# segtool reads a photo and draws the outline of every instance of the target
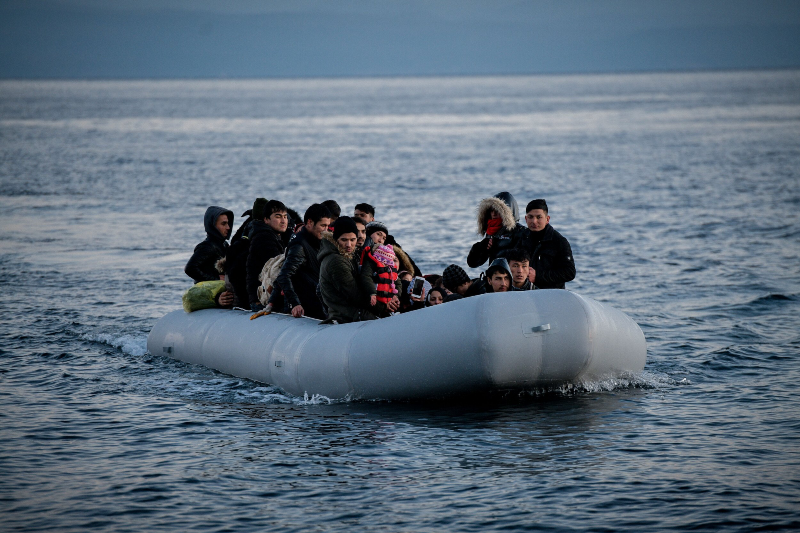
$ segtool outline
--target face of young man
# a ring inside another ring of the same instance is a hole
[[[489,218],[492,219],[501,219],[502,217],[502,215],[497,212],[493,210],[489,212]]]
[[[229,220],[227,214],[221,214],[215,222],[215,226],[224,239],[227,239],[231,232],[231,228]]]
[[[490,284],[494,292],[505,292],[509,291],[510,286],[510,282],[509,275],[504,272],[495,272],[490,279]]]
[[[371,214],[362,211],[355,208],[354,212],[354,216],[360,218],[364,220],[368,223],[374,221],[374,216]]]
[[[362,246],[366,239],[366,226],[356,221],[357,233],[357,246]]]
[[[344,233],[337,239],[337,243],[340,249],[345,253],[352,253],[355,249],[357,241],[357,237],[355,233]]]
[[[525,218],[527,226],[530,231],[537,232],[543,230],[549,222],[550,216],[540,209],[533,209],[526,214]]]
[[[309,232],[318,239],[321,239],[322,233],[328,229],[328,227],[331,223],[331,218],[323,217],[316,223],[311,220],[308,220],[305,225],[308,232]]]
[[[529,261],[517,261],[511,260],[513,261],[509,261],[509,266],[511,271],[513,284],[516,287],[520,287],[524,284],[528,277]]]
[[[372,233],[372,239],[375,244],[385,244],[385,240],[387,235],[385,232],[379,230]]]
[[[266,224],[272,229],[278,233],[282,233],[287,230],[288,224],[288,213],[284,211],[280,212],[273,213],[270,217],[265,219]]]

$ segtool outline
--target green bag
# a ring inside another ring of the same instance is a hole
[[[202,309],[213,308],[218,307],[216,299],[221,293],[225,291],[225,280],[201,281],[188,289],[184,294],[182,298],[183,306],[184,310],[188,313]]]

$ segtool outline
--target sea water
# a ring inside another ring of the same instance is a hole
[[[0,281],[0,531],[678,531],[755,531],[800,529],[800,213],[800,71],[757,71],[569,76],[375,79],[107,81],[0,81]],[[439,273],[450,263],[464,264],[476,234],[475,208],[482,198],[510,190],[522,206],[535,197],[548,200],[552,225],[571,241],[578,277],[567,288],[622,310],[639,323],[649,343],[646,370],[632,379],[584,383],[502,397],[415,403],[291,396],[274,387],[146,353],[146,337],[157,318],[179,307],[182,292],[192,284],[182,268],[203,235],[202,218],[207,205],[221,205],[241,215],[257,196],[276,198],[302,213],[309,204],[333,198],[350,214],[355,203],[367,201],[425,273]]]

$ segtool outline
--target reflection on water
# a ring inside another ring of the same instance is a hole
[[[800,346],[800,191],[797,186],[800,148],[800,74],[796,71],[587,76],[331,80],[0,82],[0,282],[5,290],[0,337],[0,511],[5,529],[26,531],[325,530],[470,531],[508,530],[621,531],[799,529],[797,384]],[[480,198],[511,190],[521,204],[543,196],[551,207],[551,223],[571,241],[579,275],[568,288],[622,310],[640,323],[648,342],[648,364],[641,375],[512,395],[477,396],[433,403],[365,402],[291,397],[279,389],[146,353],[146,336],[156,319],[176,308],[189,282],[181,270],[202,233],[202,214],[209,203],[229,207],[239,216],[257,196],[279,199],[301,212],[310,203],[334,197],[346,211],[367,200],[424,272],[440,272],[449,262],[463,264],[475,236],[474,210]]]

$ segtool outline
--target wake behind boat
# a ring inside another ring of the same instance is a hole
[[[536,290],[482,295],[379,320],[332,325],[308,318],[297,319],[287,315],[273,314],[250,321],[250,312],[210,309],[189,313],[179,310],[167,314],[156,323],[148,337],[148,352],[208,367],[240,377],[279,386],[292,395],[317,394],[332,398],[371,399],[420,399],[496,390],[518,390],[618,376],[643,370],[646,357],[646,342],[640,327],[626,315],[614,308],[566,290]]]

